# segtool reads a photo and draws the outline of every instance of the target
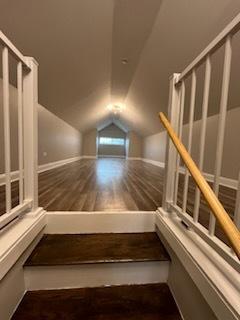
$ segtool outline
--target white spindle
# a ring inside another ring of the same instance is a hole
[[[24,74],[23,81],[23,121],[24,125],[23,129],[24,153],[24,200],[33,200],[32,212],[38,208],[38,171],[37,173],[38,165],[38,145],[37,116],[38,94],[38,64],[34,59],[29,57],[25,59],[27,63],[31,69],[31,71]]]
[[[192,142],[192,133],[193,129],[194,111],[195,106],[196,90],[196,72],[194,68],[192,72],[191,92],[190,104],[189,119],[189,123],[188,142],[188,146],[187,151],[188,149],[189,154],[191,154]],[[186,212],[187,202],[188,189],[189,177],[189,172],[186,168],[184,183],[183,198],[183,204],[182,208],[183,212]]]
[[[178,135],[181,140],[182,138],[183,119],[184,112],[185,98],[185,81],[183,80],[181,84],[181,89],[180,106],[180,110],[178,126]],[[177,204],[178,186],[179,182],[179,172],[180,160],[180,156],[178,152],[176,162],[175,180],[174,199],[174,204]]]
[[[23,89],[22,68],[22,62],[18,62],[17,69],[17,78],[18,98],[18,143],[19,163],[19,204],[23,204]]]
[[[177,152],[175,147],[168,136],[167,137],[165,162],[164,188],[163,189],[163,200],[162,205],[165,211],[169,211],[169,205],[173,203],[174,191],[175,168]],[[175,84],[178,78],[179,74],[174,74],[170,79],[169,95],[168,114],[169,119],[173,128],[177,130],[178,121],[179,115],[178,117],[180,106],[180,90]]]
[[[234,216],[234,221],[237,227],[240,228],[240,173],[239,171],[238,183],[238,187],[237,191],[236,202]]]
[[[6,193],[6,213],[9,213],[11,209],[11,165],[10,142],[10,112],[9,107],[10,109],[9,102],[9,65],[8,48],[4,46],[2,53],[3,87],[3,114],[4,122],[4,140],[5,162],[5,181],[6,183],[5,187]]]
[[[204,86],[203,99],[202,109],[201,130],[200,140],[199,157],[199,162],[198,166],[201,171],[202,171],[203,167],[204,155],[205,144],[206,134],[206,128],[207,120],[208,108],[209,96],[211,77],[211,62],[209,54],[206,59],[205,74]],[[198,188],[196,186],[195,199],[193,216],[194,222],[198,222],[199,213],[200,199],[200,192]]]
[[[214,182],[213,189],[217,197],[218,196],[220,179],[222,164],[223,150],[224,142],[225,128],[227,109],[228,99],[229,85],[230,81],[231,67],[232,51],[231,36],[228,36],[225,43],[225,52],[224,63],[223,76],[221,96],[220,109],[218,128],[217,141],[216,154],[215,163],[214,178]],[[214,235],[215,231],[215,226],[216,220],[212,213],[210,217],[209,232],[210,235]]]

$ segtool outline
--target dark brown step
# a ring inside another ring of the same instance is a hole
[[[150,285],[135,285],[93,288],[75,289],[57,290],[37,291],[27,292],[14,315],[11,319],[16,320],[41,320],[59,320],[63,319],[72,320],[98,320],[124,320],[128,319],[135,320],[180,320],[181,318],[176,305],[167,284],[152,284]]]
[[[170,259],[164,247],[156,233],[149,232],[147,233],[135,233],[101,234],[82,234],[84,235],[74,234],[44,235],[40,242],[36,247],[31,255],[26,262],[26,266],[66,265],[89,263],[122,262],[153,261],[166,261]]]

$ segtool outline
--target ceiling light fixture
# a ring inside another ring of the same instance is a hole
[[[109,104],[107,107],[108,110],[115,115],[122,113],[123,109],[125,109],[125,106],[122,104]]]
[[[123,59],[121,60],[122,64],[126,65],[127,63],[128,65],[128,60],[127,59]]]

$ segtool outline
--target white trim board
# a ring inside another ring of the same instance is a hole
[[[97,159],[97,156],[84,155],[83,154],[82,159]]]
[[[39,165],[38,170],[39,173],[59,167],[69,163],[77,161],[83,159],[98,159],[96,158],[98,157],[94,156],[83,155],[83,156],[74,157],[74,158],[65,159],[41,165]],[[220,177],[220,184],[227,187],[238,190],[237,189],[238,185],[238,181],[237,180],[224,177]],[[135,157],[126,157],[126,160],[138,160],[163,168],[165,167],[165,163],[163,162],[153,160],[145,158]],[[17,181],[19,178],[19,171],[12,171],[11,174],[11,181]],[[214,181],[214,178],[213,174],[207,173],[204,172],[203,174],[207,181],[212,182]],[[0,174],[0,186],[5,184],[5,174]],[[179,171],[182,175],[186,172],[184,167],[180,167]],[[99,156],[104,158],[106,157],[119,158],[121,158],[118,156],[112,156],[108,155],[110,156]]]
[[[117,155],[100,155],[99,153],[98,158],[117,158],[126,159],[126,157],[125,156]]]
[[[29,214],[25,214],[23,218],[19,219],[14,223],[4,228],[1,232],[0,259],[0,280],[1,280],[22,254],[36,237],[38,234],[46,225],[45,212],[42,208],[38,208],[37,211],[38,214],[35,216],[30,213]]]
[[[142,160],[142,158],[140,157],[126,157],[126,160]]]
[[[156,217],[156,224],[160,232],[180,261],[198,288],[202,295],[206,300],[216,315],[219,320],[223,320],[227,319],[231,320],[235,320],[239,319],[240,311],[239,299],[240,297],[239,292],[240,286],[239,273],[233,268],[201,238],[196,233],[186,229],[181,223],[181,219],[176,216],[166,214],[166,212],[160,207]]]
[[[61,160],[44,164],[38,166],[38,173],[39,173],[53,169],[70,163],[80,160],[84,157],[81,156],[77,156],[79,157],[75,157]],[[16,171],[12,171],[11,174],[11,181],[17,181],[19,178],[19,172],[18,170]],[[0,174],[0,186],[5,184],[5,174]]]
[[[76,157],[70,158],[57,161],[48,163],[41,165],[38,166],[38,171],[39,173],[53,169],[70,163],[77,161],[82,159],[82,156],[78,156]]]
[[[19,171],[17,170],[18,171],[12,171],[10,174],[12,183],[14,181],[17,181],[19,178]],[[5,185],[5,174],[0,174],[0,186]]]
[[[43,235],[43,229],[42,229],[24,252],[0,282],[0,300],[1,320],[7,320],[12,319],[13,315],[20,303],[26,291],[24,280],[24,276],[23,265],[42,237]]]
[[[222,185],[230,188],[235,189],[237,190],[238,186],[238,181],[236,180],[224,177],[220,177],[220,185]],[[208,182],[214,182],[214,175],[209,173],[203,172],[203,175]],[[181,174],[185,174],[185,170],[187,170],[183,167],[181,167],[180,166],[179,171]]]
[[[238,182],[237,180],[224,177],[220,177],[220,184],[227,187],[238,190],[237,189],[238,187]],[[163,168],[165,167],[165,163],[163,162],[153,160],[145,158],[138,158],[140,159],[144,162],[149,163],[156,166]],[[205,178],[208,182],[213,182],[214,180],[214,175],[209,173],[203,172],[203,174]],[[185,172],[185,168],[180,166],[179,171],[182,174],[186,173]]]
[[[54,234],[62,234],[67,233],[71,234],[80,233],[120,233],[143,232],[155,232],[155,221],[156,211],[148,211],[144,212],[140,211],[127,211],[113,212],[109,211],[97,212],[85,212],[81,211],[67,212],[62,211],[56,212],[46,212],[47,222],[45,233]]]
[[[165,163],[163,162],[153,160],[145,158],[141,158],[142,161],[148,163],[149,163],[156,166],[163,168],[165,167]]]
[[[121,263],[122,262],[109,263],[97,263],[72,265],[46,266],[24,266],[24,274],[26,289],[31,291],[38,290],[44,290],[95,287],[114,285],[144,284],[153,283],[166,283],[168,278],[169,268],[169,261],[155,261],[127,262]]]

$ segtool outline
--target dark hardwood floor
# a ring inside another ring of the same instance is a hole
[[[114,286],[108,287],[56,290],[48,290],[27,292],[12,318],[14,320],[41,320],[45,319],[58,320],[62,319],[75,320],[114,320],[112,319],[121,320],[182,320],[175,302],[168,287],[164,282],[159,284],[133,285]]]
[[[134,210],[151,211],[160,206],[162,202],[163,182],[164,169],[152,165],[141,161],[129,161],[122,159],[110,159],[104,159],[92,160],[86,159],[71,163],[49,171],[44,172],[39,174],[39,204],[47,210],[52,211],[111,211]],[[233,217],[236,194],[236,190],[221,186],[219,193],[220,200],[231,217]],[[204,226],[208,227],[209,221],[209,210],[203,198],[201,198],[200,215],[199,220]],[[194,203],[195,184],[190,180],[188,194],[187,212],[192,215]],[[5,191],[4,186],[0,186],[0,214],[5,213]],[[14,207],[18,202],[18,182],[12,182],[12,200]],[[178,196],[178,203],[181,207],[182,199],[184,177],[180,174]],[[217,224],[217,233],[226,243],[226,240],[219,226]]]
[[[39,174],[39,205],[50,211],[106,211],[139,210],[147,211],[155,210],[161,203],[162,199],[163,177],[163,170],[157,167],[138,161],[127,161],[123,159],[103,159],[93,160],[85,159],[48,171]],[[13,205],[18,204],[18,183],[13,181],[12,186]],[[4,214],[5,206],[5,201],[4,186],[0,187],[0,197],[1,201],[0,208],[0,212]]]
[[[162,243],[156,233],[152,232],[145,233],[124,233],[92,234],[66,234],[44,235],[24,265],[28,266],[67,265],[98,263],[128,262],[151,261],[167,261],[170,259]]]

